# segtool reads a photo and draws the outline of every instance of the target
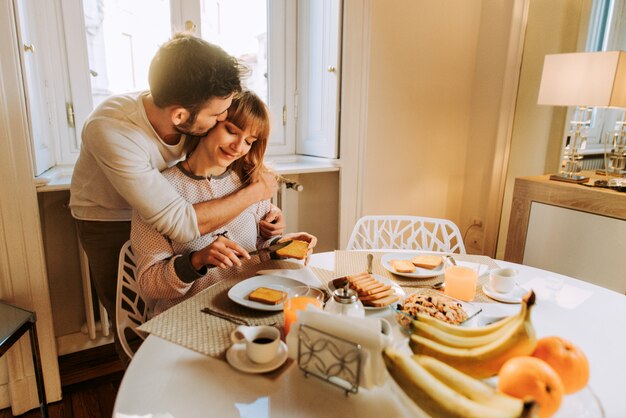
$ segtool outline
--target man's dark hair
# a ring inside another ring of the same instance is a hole
[[[227,97],[231,94],[242,90],[240,79],[245,72],[245,68],[235,59],[218,46],[212,44],[190,34],[178,33],[172,39],[161,46],[152,60],[149,70],[149,79],[150,91],[156,105],[162,108],[173,105],[178,105],[190,110],[197,109],[210,99]]]

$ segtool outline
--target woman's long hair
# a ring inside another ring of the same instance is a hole
[[[253,143],[249,152],[243,157],[237,160],[231,164],[231,169],[235,171],[240,177],[243,184],[249,184],[260,179],[262,173],[267,170],[263,162],[264,156],[269,138],[270,130],[270,116],[268,108],[260,98],[254,93],[250,91],[243,91],[235,96],[228,110],[227,120],[241,129],[249,128],[253,135],[257,138]]]

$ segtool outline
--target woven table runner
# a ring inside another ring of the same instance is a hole
[[[284,322],[283,311],[259,311],[239,305],[229,299],[227,294],[230,288],[242,280],[254,276],[257,271],[267,269],[298,269],[304,267],[300,264],[281,260],[269,260],[261,263],[255,262],[244,263],[238,276],[221,281],[158,315],[140,326],[139,330],[152,334],[203,354],[218,358],[224,359],[225,352],[231,345],[230,334],[238,325],[222,318],[201,312],[202,308],[208,307],[232,316],[245,319],[252,325],[275,325],[282,329]],[[311,267],[313,272],[323,284],[335,277],[333,272],[327,270]]]
[[[409,294],[415,292],[419,287],[431,285],[444,280],[443,273],[433,277],[415,279],[393,274],[383,267],[381,259],[385,252],[372,252],[373,257],[372,272],[392,280],[402,287]],[[367,252],[361,251],[347,251],[339,250],[335,252],[335,266],[337,276],[342,276],[366,271],[367,267]],[[488,256],[463,254],[453,254],[454,260],[483,264],[487,266],[488,270],[499,267],[495,261]],[[474,300],[476,302],[495,302],[494,300],[485,295],[482,289],[483,285],[488,281],[488,274],[483,274],[478,279],[476,293]],[[430,291],[427,288],[423,291]]]

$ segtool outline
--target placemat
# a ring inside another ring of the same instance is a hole
[[[381,259],[385,252],[372,252],[373,256],[372,272],[392,280],[402,287],[409,294],[417,291],[420,287],[434,284],[444,280],[443,274],[427,278],[414,279],[395,275],[383,267]],[[335,253],[335,267],[337,276],[341,276],[366,271],[367,267],[367,252],[363,251],[351,251],[337,250]],[[453,254],[454,260],[478,263],[487,265],[489,269],[499,268],[498,264],[488,256],[464,254]],[[484,274],[478,278],[476,293],[474,301],[491,303],[495,301],[484,294],[482,287],[488,280],[488,275]]]
[[[295,269],[302,268],[302,264],[281,260],[269,260],[261,263],[249,259],[240,268],[241,272],[236,276],[218,283],[167,310],[141,325],[139,330],[155,335],[172,342],[209,356],[224,359],[226,351],[231,344],[230,334],[238,325],[229,321],[210,314],[202,313],[201,309],[206,307],[247,320],[252,325],[269,325],[274,324],[282,329],[284,322],[282,311],[260,311],[241,306],[230,300],[227,295],[229,289],[241,280],[254,276],[257,271],[265,269]],[[334,277],[334,272],[322,269],[310,267],[322,285]]]

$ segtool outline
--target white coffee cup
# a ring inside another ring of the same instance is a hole
[[[501,293],[507,293],[513,290],[516,284],[517,279],[519,274],[518,270],[511,268],[501,268],[490,271],[489,282],[490,288],[496,292]]]
[[[252,362],[260,364],[269,362],[277,355],[280,343],[280,332],[276,327],[268,326],[238,326],[231,334],[231,341],[236,344],[239,343],[245,343],[246,347],[246,353],[248,357]]]

